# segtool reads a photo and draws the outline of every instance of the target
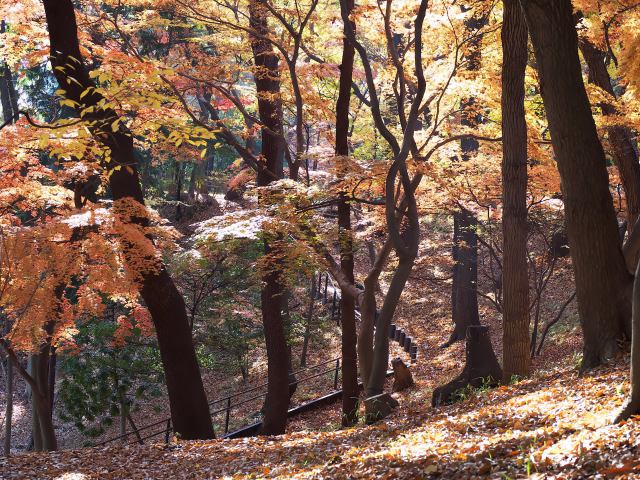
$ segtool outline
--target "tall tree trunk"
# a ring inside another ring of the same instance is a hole
[[[466,353],[465,366],[462,373],[452,381],[434,390],[432,403],[435,407],[446,400],[452,392],[469,385],[476,386],[479,377],[490,377],[489,385],[494,385],[502,379],[503,375],[494,352],[488,328],[480,324],[477,295],[478,233],[477,235],[478,220],[473,212],[462,207],[454,215],[454,236],[459,239],[458,245],[454,252],[458,257],[454,269],[454,283],[452,297],[452,311],[455,315],[454,319],[455,329],[450,340],[446,345],[462,338],[466,338]],[[481,65],[481,44],[482,36],[480,31],[487,23],[487,11],[476,11],[465,22],[465,34],[471,36],[465,57],[467,72],[477,72]],[[483,122],[483,117],[478,111],[475,98],[469,97],[462,100],[461,124],[474,128]],[[460,143],[462,161],[470,161],[478,150],[479,142],[474,138],[464,138]],[[463,11],[467,10],[467,6],[460,6]]]
[[[7,356],[5,385],[6,384],[5,394],[6,402],[5,413],[4,444],[3,448],[5,457],[9,457],[11,450],[12,424],[13,402],[13,388],[14,384],[13,379],[13,363],[11,358]]]
[[[604,151],[598,137],[589,102],[583,83],[571,0],[521,0],[537,59],[541,90],[562,183],[566,223],[575,276],[579,311],[584,337],[583,371],[609,360],[618,349],[618,340],[630,334],[630,292],[631,278],[624,261],[619,240],[617,220],[609,187]]]
[[[31,436],[29,450],[34,451],[42,451],[42,445],[36,401],[35,399],[37,394],[37,377],[38,365],[37,354],[30,354],[28,360],[28,373],[34,380],[34,385],[30,385],[31,414],[32,418],[31,427]]]
[[[49,350],[48,370],[47,377],[48,392],[50,408],[53,413],[54,408],[55,398],[55,387],[57,368],[57,357],[56,348],[52,346]]]
[[[162,263],[158,270],[142,272],[141,296],[149,309],[154,323],[164,369],[174,431],[184,439],[206,439],[214,436],[208,405],[192,340],[184,301],[165,267]],[[96,107],[104,98],[96,91],[83,62],[78,43],[77,28],[72,0],[43,0],[48,26],[53,70],[61,89],[66,90],[66,97],[78,103],[77,111],[88,107]],[[144,206],[131,133],[122,126],[114,133],[111,126],[118,118],[117,113],[111,109],[96,108],[93,112],[83,116],[91,125],[91,132],[111,153],[111,159],[106,166],[109,170],[109,184],[114,202],[126,199],[132,199]],[[136,264],[136,246],[132,245],[125,250],[125,260],[132,265]],[[133,220],[143,226],[149,222],[145,217]]]
[[[0,102],[3,112],[3,119],[5,122],[16,121],[18,114],[18,97],[13,79],[12,73],[8,65],[4,63],[0,63]],[[6,33],[6,24],[3,19],[0,23],[0,34]]]
[[[453,275],[452,294],[452,318],[454,325],[454,330],[449,340],[444,346],[448,346],[457,341],[466,339],[466,327],[473,325],[479,325],[479,317],[477,297],[477,256],[478,252],[477,225],[477,219],[471,211],[462,208],[454,213],[454,242],[458,242],[453,248],[454,259],[455,263]],[[465,30],[467,35],[475,35],[469,43],[465,59],[467,72],[479,71],[481,64],[481,37],[477,32],[486,25],[487,19],[485,13],[475,13],[465,21]],[[477,113],[476,98],[468,97],[461,101],[461,124],[473,128],[482,122],[482,117]],[[462,161],[470,161],[479,149],[479,142],[474,138],[463,138],[460,142]],[[460,10],[465,11],[469,8],[463,5]]]
[[[630,235],[640,214],[640,165],[637,153],[633,145],[632,135],[628,128],[621,126],[609,126],[607,131],[612,150],[614,162],[618,168],[625,193],[627,205],[627,223]],[[589,69],[588,80],[611,95],[615,100],[616,94],[612,85],[610,76],[605,63],[605,53],[599,49],[586,38],[582,38],[579,42],[580,49]],[[600,106],[604,115],[608,116],[617,114],[615,106],[604,101]]]
[[[50,451],[57,450],[57,442],[53,424],[51,404],[49,390],[49,367],[50,345],[46,343],[39,348],[38,354],[33,354],[30,359],[31,375],[34,381],[31,394],[32,406],[32,432],[34,443],[34,451]]]
[[[175,167],[174,178],[175,190],[175,194],[174,199],[176,203],[175,214],[175,220],[178,221],[182,218],[182,187],[184,172],[184,162],[180,162],[176,160]]]
[[[346,427],[356,425],[358,418],[359,393],[357,365],[357,337],[355,317],[355,299],[344,290],[341,292],[342,364],[342,425]],[[345,32],[340,70],[339,91],[336,107],[336,145],[335,150],[336,156],[344,158],[340,162],[349,156],[348,136],[349,132],[349,111],[355,50],[353,44],[347,40]],[[354,284],[354,267],[353,244],[351,221],[351,207],[347,200],[346,193],[341,192],[338,207],[339,242],[340,248],[340,267],[350,283]],[[346,7],[350,15],[354,7],[354,0],[346,0]],[[352,21],[351,28],[355,30],[355,25]]]
[[[477,220],[474,214],[463,209],[454,213],[454,243],[452,251],[455,260],[452,287],[452,315],[454,326],[454,330],[449,340],[443,347],[447,347],[455,342],[466,339],[466,331],[468,326],[480,324],[477,297],[477,269],[478,253]]]
[[[11,72],[8,66],[4,64],[0,64],[0,101],[3,112],[3,118],[4,122],[12,122],[16,120],[18,112],[17,97]],[[7,457],[10,455],[12,431],[13,399],[14,380],[13,369],[13,360],[10,355],[7,355],[6,372],[6,377],[5,381],[6,389],[5,423],[4,452]],[[0,21],[0,33],[4,33],[6,30],[5,20]]]
[[[633,287],[632,326],[631,359],[630,375],[631,387],[630,398],[616,418],[616,422],[622,421],[627,419],[634,415],[640,414],[640,263],[639,261],[635,274],[635,279]]]
[[[265,186],[272,182],[273,178],[283,178],[283,145],[281,139],[273,133],[282,133],[282,105],[280,97],[280,77],[278,65],[279,60],[270,43],[262,37],[269,36],[267,21],[267,9],[262,0],[251,0],[249,4],[251,28],[258,34],[250,36],[255,68],[255,81],[258,94],[258,107],[260,119],[265,126],[262,130],[262,155],[266,162],[266,171],[258,171],[257,182],[258,186]],[[266,435],[275,435],[284,433],[286,429],[287,413],[289,402],[288,348],[282,315],[285,290],[281,276],[281,270],[275,266],[264,274],[261,295],[261,305],[268,361],[268,388],[264,412],[264,417],[260,433]],[[264,245],[265,255],[278,256],[271,244],[279,239],[265,236]]]
[[[502,171],[503,209],[502,225],[503,233],[503,381],[508,382],[513,375],[524,376],[528,375],[530,366],[529,343],[529,291],[527,258],[526,254],[527,238],[527,130],[524,105],[525,89],[524,81],[528,54],[528,33],[525,18],[518,0],[503,0],[504,10],[502,32],[503,63],[502,68],[502,126],[503,148]]]
[[[4,452],[5,458],[9,456],[11,452],[12,424],[13,404],[14,377],[13,372],[13,359],[7,354],[5,386],[5,398],[6,404],[5,409],[4,448]]]
[[[288,389],[289,403],[297,389],[297,378],[293,366],[292,348],[289,339],[292,327],[289,304],[290,306],[291,293],[290,289],[284,287],[284,291],[282,295],[283,299],[282,305],[283,309],[282,313],[285,336],[287,340],[287,361],[288,383]]]

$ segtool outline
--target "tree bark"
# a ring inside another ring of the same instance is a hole
[[[453,253],[455,262],[454,267],[452,289],[452,319],[455,326],[449,341],[442,346],[446,347],[457,341],[465,339],[468,326],[480,324],[479,317],[477,295],[477,257],[478,253],[477,220],[474,213],[462,208],[453,214],[454,220],[454,242]],[[476,35],[470,40],[464,59],[466,63],[465,69],[469,72],[475,72],[479,70],[481,65],[481,36],[477,35],[479,30],[486,25],[487,17],[483,12],[473,15],[465,21],[465,31],[467,35]],[[466,97],[461,101],[461,124],[473,128],[477,127],[484,119],[477,113],[475,97]],[[477,139],[464,137],[460,143],[462,161],[470,161],[476,153],[480,145]],[[462,5],[460,10],[465,11],[470,7]]]
[[[502,126],[503,148],[502,171],[503,209],[502,225],[503,233],[503,381],[508,383],[513,375],[527,376],[530,368],[529,341],[529,290],[527,257],[526,253],[527,241],[527,129],[524,106],[525,88],[524,80],[528,54],[527,44],[528,34],[525,18],[518,0],[503,0],[504,7],[502,33],[503,64],[502,69]]]
[[[460,398],[460,394],[467,388],[492,387],[497,385],[503,375],[492,346],[488,327],[480,325],[469,326],[466,333],[466,357],[465,366],[461,374],[450,382],[435,389],[432,395],[432,406],[436,407],[454,402]]]
[[[618,340],[630,334],[630,293],[631,277],[626,268],[620,245],[616,216],[609,188],[604,151],[598,137],[589,102],[583,83],[571,0],[521,0],[536,56],[540,78],[540,86],[562,183],[567,231],[575,275],[578,305],[584,337],[582,370],[596,366],[610,359],[619,349]]]
[[[5,410],[4,447],[4,452],[5,458],[9,456],[11,452],[12,424],[13,404],[14,375],[13,374],[13,361],[11,357],[7,355],[6,372],[6,376],[5,383],[6,387],[5,392],[6,405]]]
[[[55,430],[53,424],[51,404],[49,389],[49,367],[50,347],[49,343],[45,343],[40,347],[39,352],[30,356],[30,374],[34,381],[31,392],[32,408],[32,430],[34,451],[50,451],[57,450],[57,441],[55,435]]]
[[[18,98],[14,82],[12,73],[8,65],[4,63],[0,63],[0,102],[3,112],[3,119],[5,122],[16,121],[18,117]],[[0,34],[1,34],[6,32],[6,24],[3,19],[0,23]]]
[[[632,416],[640,414],[640,263],[639,261],[635,274],[635,279],[633,287],[632,326],[631,359],[630,376],[631,388],[630,397],[628,401],[617,416],[615,422],[626,420]]]
[[[180,162],[176,160],[175,163],[174,181],[175,185],[175,193],[174,198],[176,202],[175,213],[175,220],[178,221],[182,218],[182,194],[184,170],[184,162]]]
[[[627,225],[631,233],[640,214],[640,165],[637,153],[633,145],[632,135],[628,128],[621,126],[610,126],[607,130],[612,149],[613,159],[619,171],[627,203]],[[599,49],[586,38],[582,38],[579,42],[580,49],[587,64],[589,71],[588,81],[594,84],[609,94],[615,99],[617,96],[613,88],[610,76],[605,63],[605,53]],[[616,115],[616,106],[606,102],[600,104],[604,116]]]
[[[157,336],[164,369],[174,431],[184,439],[206,439],[214,436],[208,405],[192,340],[184,301],[165,267],[163,263],[158,270],[142,272],[141,295],[152,316]],[[109,184],[114,202],[125,199],[132,199],[144,206],[131,133],[121,126],[114,132],[111,125],[119,118],[113,110],[97,107],[103,98],[96,90],[85,66],[79,48],[74,8],[71,0],[43,0],[49,33],[53,72],[66,97],[76,102],[78,111],[88,107],[96,107],[94,111],[83,116],[88,122],[92,122],[90,129],[96,140],[110,150],[111,157],[106,166],[110,173]],[[134,266],[136,246],[125,249],[125,260]],[[143,226],[149,222],[145,217],[133,220]]]
[[[454,267],[452,286],[452,317],[454,325],[454,329],[449,340],[443,346],[445,348],[458,341],[465,339],[466,331],[468,326],[480,324],[477,297],[477,260],[478,256],[477,217],[467,210],[461,210],[454,213],[454,231],[452,253],[455,262]]]
[[[275,134],[282,131],[282,105],[280,97],[280,85],[279,60],[270,43],[262,37],[268,36],[267,9],[261,0],[251,0],[249,4],[251,28],[259,35],[250,36],[255,68],[255,81],[258,94],[258,108],[260,119],[265,126],[262,130],[262,155],[266,163],[266,170],[258,170],[257,186],[265,186],[271,183],[274,178],[283,178],[283,145],[281,139]],[[282,315],[285,290],[281,276],[281,271],[276,264],[262,277],[261,306],[268,361],[268,390],[265,402],[264,417],[259,433],[265,435],[276,435],[285,433],[289,401],[288,348]],[[271,245],[275,239],[265,238],[264,243],[265,255],[278,255]]]
[[[4,122],[14,122],[17,118],[18,113],[17,96],[11,72],[9,68],[6,64],[0,64],[0,102],[2,106]],[[7,354],[6,373],[6,377],[5,381],[6,389],[5,425],[4,450],[5,456],[9,457],[11,448],[12,426],[13,404],[14,377],[13,372],[13,359]],[[4,33],[6,30],[5,20],[0,21],[0,33]]]
[[[359,394],[357,364],[357,337],[355,317],[355,299],[345,291],[341,291],[342,365],[342,426],[347,427],[355,425],[358,420],[358,414]],[[337,157],[348,157],[350,152],[348,144],[349,128],[349,111],[355,51],[353,44],[347,40],[345,35],[343,42],[342,60],[340,68],[339,91],[336,107],[336,143],[335,152]],[[355,284],[354,270],[353,243],[351,221],[351,207],[347,200],[347,196],[344,191],[340,196],[338,207],[339,240],[340,248],[340,262],[341,268],[350,283]],[[346,7],[350,16],[354,6],[354,0],[345,0]],[[355,30],[355,24],[351,21],[351,28]]]

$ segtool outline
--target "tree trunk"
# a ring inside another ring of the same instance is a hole
[[[282,313],[285,336],[287,340],[287,361],[288,383],[288,388],[289,404],[291,399],[295,393],[298,385],[297,380],[293,366],[292,348],[289,339],[292,326],[289,306],[291,297],[291,291],[286,287],[282,296],[282,303],[283,311]]]
[[[6,386],[5,393],[6,403],[5,412],[4,445],[4,452],[5,458],[9,456],[11,452],[12,423],[13,405],[13,389],[14,385],[13,364],[13,359],[7,354],[6,373],[6,377],[5,382]]]
[[[4,122],[16,122],[18,111],[17,98],[11,72],[8,66],[4,64],[0,64],[0,101],[3,112],[3,118]],[[13,371],[13,359],[7,354],[6,373],[6,391],[5,424],[4,453],[6,457],[10,456],[12,429],[13,401],[14,378]],[[0,21],[0,33],[4,33],[6,29],[5,20]],[[9,324],[5,317],[8,327]]]
[[[190,203],[195,203],[196,199],[196,185],[198,177],[198,167],[200,164],[199,162],[192,164],[192,169],[191,171],[188,189],[188,198]]]
[[[478,253],[477,224],[477,219],[471,211],[463,209],[454,213],[454,242],[453,253],[455,262],[452,289],[452,317],[454,325],[454,330],[450,338],[444,347],[450,346],[454,342],[465,339],[467,327],[473,325],[479,325],[479,317],[477,297],[477,257]],[[467,35],[475,35],[470,41],[464,58],[466,62],[466,71],[475,72],[479,70],[481,65],[481,35],[477,35],[479,30],[486,24],[487,18],[483,12],[478,15],[475,14],[465,21],[465,30]],[[476,100],[473,96],[462,99],[461,106],[461,124],[473,128],[480,124],[483,120],[476,107]],[[470,161],[476,153],[480,145],[477,139],[464,137],[460,143],[462,161]],[[460,10],[465,11],[470,7],[462,5]]]
[[[9,66],[3,63],[0,63],[0,102],[3,112],[3,119],[5,122],[16,121],[18,114],[18,98],[12,74]],[[0,23],[0,34],[6,32],[6,25],[3,19]]]
[[[579,312],[584,336],[583,370],[596,366],[610,359],[619,349],[618,340],[630,334],[630,293],[631,277],[626,268],[620,245],[616,216],[609,188],[604,151],[598,137],[589,102],[583,83],[571,0],[521,0],[536,56],[540,78],[540,86],[562,183],[567,231],[575,276]]]
[[[434,407],[455,402],[466,388],[470,387],[475,388],[496,386],[502,377],[502,371],[494,353],[488,327],[479,325],[469,326],[466,333],[466,357],[465,366],[460,375],[450,382],[435,389],[432,396],[432,406]]]
[[[451,305],[451,315],[454,325],[454,329],[450,336],[448,341],[441,346],[441,348],[447,348],[457,341],[461,340],[464,331],[458,328],[455,320],[459,318],[457,312],[457,293],[459,289],[459,283],[460,279],[459,270],[459,258],[458,247],[460,239],[459,236],[459,222],[457,217],[454,213],[453,218],[453,234],[451,252],[453,264],[452,274],[451,293],[450,301]]]
[[[162,263],[159,270],[142,272],[141,296],[149,309],[154,323],[164,369],[174,431],[183,439],[206,439],[214,436],[208,405],[192,340],[184,301],[165,267]],[[65,90],[68,98],[78,103],[77,111],[89,107],[95,107],[104,99],[97,91],[85,68],[79,48],[74,8],[71,0],[43,0],[49,32],[53,70],[61,89]],[[129,198],[144,206],[131,133],[121,126],[117,132],[112,132],[112,123],[118,119],[117,113],[109,109],[97,108],[83,117],[91,124],[91,132],[111,153],[111,160],[106,166],[110,173],[109,184],[114,202]],[[125,261],[131,265],[136,265],[136,246],[125,249]],[[133,220],[143,226],[149,222],[145,217]]]
[[[184,163],[176,160],[175,163],[174,181],[175,187],[175,194],[174,199],[176,203],[175,212],[175,220],[178,221],[182,218],[182,207],[181,203],[182,199],[182,185],[184,173]]]
[[[273,133],[282,132],[282,105],[280,95],[279,59],[270,43],[262,37],[268,36],[267,15],[268,11],[262,0],[251,0],[249,4],[251,28],[259,35],[251,36],[251,44],[255,67],[255,81],[258,94],[258,108],[260,119],[265,126],[262,130],[262,155],[266,162],[266,171],[260,170],[257,176],[257,186],[265,186],[272,182],[273,178],[283,178],[283,147],[281,138]],[[277,265],[264,274],[261,295],[261,305],[268,361],[268,390],[265,402],[264,417],[260,431],[264,435],[275,435],[285,433],[289,401],[288,348],[284,329],[282,301],[285,291],[282,283],[281,272]],[[265,255],[279,256],[270,243],[273,239],[265,238],[264,243]]]
[[[54,408],[55,396],[55,387],[57,368],[57,355],[55,347],[50,347],[50,352],[49,354],[47,380],[49,401],[51,411],[53,412]]]
[[[630,398],[616,418],[615,422],[626,420],[632,416],[640,414],[640,263],[639,261],[635,274],[635,279],[633,287],[632,326],[631,359],[630,375],[631,389]]]
[[[358,420],[359,388],[358,383],[357,344],[357,336],[355,314],[356,303],[354,298],[346,292],[341,291],[341,318],[342,340],[341,348],[342,358],[342,426],[347,427],[355,425]],[[342,193],[338,209],[338,216],[341,257],[341,268],[350,282],[354,284],[354,270],[353,243],[351,227],[350,206]]]
[[[633,145],[632,135],[628,128],[621,126],[612,126],[607,129],[609,140],[611,144],[614,162],[618,168],[625,193],[627,205],[627,224],[631,234],[640,212],[640,165],[637,153]],[[586,38],[582,38],[579,42],[580,49],[589,69],[589,81],[608,93],[615,99],[616,95],[605,62],[605,53],[599,49]],[[608,116],[618,114],[614,105],[605,102],[600,105],[604,115]]]
[[[477,263],[478,253],[477,220],[474,214],[466,210],[461,210],[454,213],[454,245],[452,251],[455,261],[452,286],[452,315],[454,326],[454,330],[449,340],[443,347],[447,347],[457,341],[465,340],[467,326],[480,325],[477,296]]]
[[[525,18],[518,0],[503,0],[504,8],[502,34],[503,63],[502,68],[502,126],[503,148],[502,171],[503,209],[502,225],[503,233],[503,269],[502,273],[503,291],[503,381],[508,383],[513,375],[524,376],[528,375],[530,366],[529,343],[529,290],[526,249],[527,245],[527,129],[524,106],[525,88],[524,82],[528,53],[527,45],[528,35]]]
[[[343,289],[341,293],[342,363],[342,426],[347,427],[355,425],[358,420],[358,412],[359,396],[357,358],[357,337],[355,317],[355,299]],[[349,111],[355,50],[353,44],[347,40],[345,35],[343,42],[342,60],[340,68],[339,91],[336,107],[336,143],[335,152],[337,157],[349,157],[348,139],[349,133]],[[351,207],[347,200],[346,193],[341,193],[338,206],[339,243],[340,247],[340,265],[343,272],[351,284],[355,284],[354,271],[353,240],[351,222]],[[354,7],[354,0],[346,0],[346,7],[350,15]],[[352,21],[351,28],[355,30],[355,25]]]
[[[31,391],[32,411],[32,425],[33,451],[51,451],[57,449],[57,443],[52,418],[52,414],[49,391],[49,344],[44,344],[36,354],[31,355],[29,360],[30,374],[34,381]]]
[[[282,298],[283,290],[280,279],[280,272],[276,270],[271,270],[263,276],[263,285],[261,293],[261,306],[267,354],[268,368],[268,387],[265,401],[264,416],[260,433],[264,435],[276,435],[284,433],[286,428],[287,414],[289,402],[288,347],[286,340],[282,315]],[[265,255],[271,255],[273,251],[268,240],[264,240]]]
[[[392,278],[381,310],[376,320],[376,325],[374,337],[374,352],[371,372],[369,378],[366,391],[366,397],[369,398],[383,393],[385,379],[389,361],[389,350],[388,333],[393,316],[405,286],[413,267],[414,258],[409,257],[405,259],[401,258]]]

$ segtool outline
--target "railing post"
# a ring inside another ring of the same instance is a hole
[[[399,342],[401,333],[403,331],[399,328],[396,328],[394,332],[394,336],[393,340],[397,342]]]
[[[340,360],[338,357],[336,360],[336,366],[334,378],[334,390],[337,390],[338,388],[338,378],[340,366]]]
[[[328,285],[328,274],[326,274],[325,277],[324,297],[324,301],[326,304],[328,293],[327,289]]]
[[[332,303],[332,318],[335,318],[336,316],[336,304],[337,292],[334,288]]]
[[[228,397],[225,418],[225,435],[228,433],[230,416],[231,401],[231,397]]]
[[[167,425],[165,433],[165,443],[169,443],[170,434],[171,426],[171,419],[168,419],[167,421]]]
[[[412,344],[410,353],[411,363],[415,363],[417,360],[418,351],[418,347],[417,345],[413,345]]]

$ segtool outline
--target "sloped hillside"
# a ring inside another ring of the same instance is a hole
[[[455,405],[435,410],[429,406],[429,390],[420,388],[398,395],[403,407],[385,421],[373,426],[362,426],[344,431],[302,431],[280,437],[149,445],[68,451],[49,454],[27,454],[0,461],[2,478],[65,479],[180,478],[468,478],[483,476],[494,478],[584,478],[595,476],[599,478],[634,478],[640,475],[640,418],[621,425],[610,425],[611,413],[623,403],[627,389],[628,363],[622,360],[617,365],[594,372],[589,376],[579,377],[571,365],[536,375],[533,379],[491,391],[474,391]]]

